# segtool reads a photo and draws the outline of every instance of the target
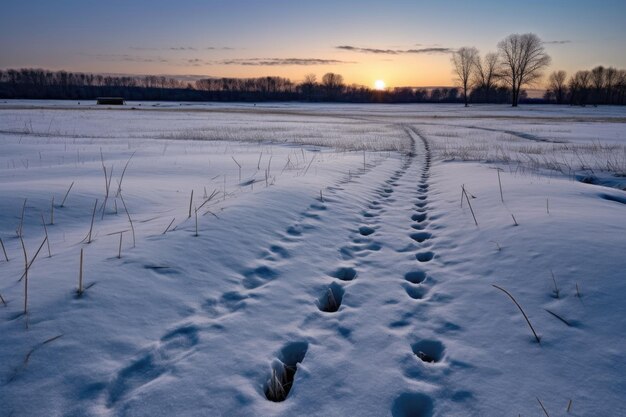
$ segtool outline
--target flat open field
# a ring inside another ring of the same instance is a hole
[[[512,416],[565,416],[626,416],[626,272],[626,109],[617,107],[522,106],[386,105],[131,103],[121,108],[73,102],[9,101],[0,103],[0,317],[0,416]]]

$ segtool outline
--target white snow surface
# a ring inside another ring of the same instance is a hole
[[[626,171],[626,110],[617,107],[579,108],[552,106],[504,106],[392,105],[129,103],[122,108],[98,107],[89,102],[19,101],[0,102],[0,234],[9,262],[0,251],[0,294],[7,304],[0,306],[0,416],[541,416],[592,416],[626,416],[626,192],[622,191]],[[284,372],[294,373],[285,401],[270,402],[265,395],[273,371]],[[25,266],[21,235],[29,261],[42,248],[28,269],[27,311],[24,315]],[[514,295],[540,338],[539,344],[515,303],[492,283]],[[81,248],[84,292],[77,295]]]

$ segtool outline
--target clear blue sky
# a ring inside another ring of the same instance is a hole
[[[298,80],[308,73],[322,74],[328,71],[340,72],[350,82],[370,85],[376,79],[383,79],[390,85],[448,85],[452,83],[448,50],[464,46],[477,46],[482,53],[495,50],[498,41],[511,33],[535,32],[546,42],[546,48],[553,58],[552,69],[564,69],[570,72],[599,64],[626,68],[626,0],[588,1],[566,0],[488,1],[417,1],[294,1],[209,0],[203,1],[186,0],[172,1],[150,0],[127,1],[63,0],[3,0],[0,18],[0,68],[37,67],[75,71],[114,73],[231,76],[283,75]]]

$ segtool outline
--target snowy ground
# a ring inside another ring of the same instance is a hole
[[[0,308],[0,416],[464,416],[541,416],[584,416],[625,416],[626,370],[626,255],[626,111],[622,108],[523,107],[515,110],[500,106],[365,105],[130,103],[122,109],[101,109],[88,103],[11,101],[0,104],[0,235],[10,262],[0,253],[0,292],[7,305]],[[271,402],[265,396],[273,374],[281,375],[289,394],[284,402]],[[540,339],[539,344],[515,304],[492,283],[509,291],[523,308]],[[25,278],[21,234],[29,261],[41,247]],[[83,253],[83,294],[77,295],[81,248]],[[25,282],[28,287],[27,315],[24,311]]]

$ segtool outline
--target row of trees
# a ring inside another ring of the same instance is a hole
[[[543,70],[549,65],[551,60],[544,47],[544,43],[536,34],[528,33],[526,34],[513,34],[498,43],[498,50],[481,57],[477,49],[473,47],[463,47],[454,52],[451,59],[454,73],[462,91],[465,107],[470,102],[501,102],[502,98],[508,98],[514,107],[524,97],[523,87],[536,85],[543,75]],[[626,104],[626,70],[620,70],[610,67],[597,66],[591,70],[578,71],[568,79],[565,71],[556,71],[549,75],[544,101],[551,103],[576,105],[597,104]]]
[[[423,88],[401,87],[380,91],[357,85],[347,85],[340,74],[326,73],[319,82],[315,74],[308,74],[300,84],[282,77],[234,78],[210,78],[197,80],[193,83],[185,83],[172,78],[153,76],[138,77],[89,74],[60,71],[56,72],[39,69],[27,69],[11,70],[0,71],[0,98],[59,99],[86,100],[101,96],[120,96],[130,100],[222,101],[285,101],[294,100],[319,102],[324,101],[352,102],[409,103],[425,102],[446,103],[456,103],[461,101],[458,88]],[[487,102],[504,103],[509,102],[512,93],[505,86],[494,87],[487,79],[485,83],[489,88],[476,88],[472,91],[471,99],[476,102]],[[526,96],[522,93],[522,100]]]
[[[565,71],[555,71],[549,75],[548,81],[547,90],[544,96],[545,101],[561,104],[568,103],[571,105],[579,105],[584,106],[587,104],[599,105],[600,104],[626,104],[626,70],[620,70],[610,67],[597,66],[591,70],[578,71],[568,79]]]
[[[525,34],[513,34],[498,43],[498,52],[486,54],[482,59],[476,47],[463,47],[453,52],[451,59],[454,73],[462,89],[464,103],[467,107],[473,92],[477,91],[474,97],[483,97],[484,101],[489,102],[492,93],[502,87],[508,88],[512,105],[517,106],[520,100],[522,92],[522,87],[532,85],[542,77],[542,70],[550,64],[551,59],[545,51],[544,44],[538,36],[532,33]]]
[[[184,88],[188,86],[175,78],[160,76],[152,76],[152,75],[140,77],[126,76],[117,76],[81,73],[76,73],[64,71],[52,71],[41,69],[24,68],[22,69],[9,69],[4,71],[0,70],[0,82],[12,84],[30,85],[40,88],[44,88],[52,86],[75,86],[98,87],[129,87],[152,88]]]

